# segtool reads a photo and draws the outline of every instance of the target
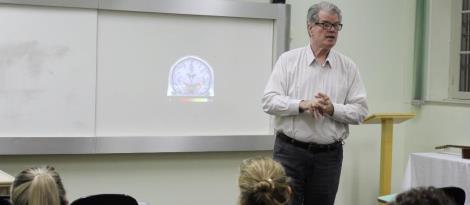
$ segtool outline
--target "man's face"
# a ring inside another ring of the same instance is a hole
[[[318,14],[319,20],[318,22],[310,23],[308,25],[308,31],[310,35],[310,40],[316,47],[321,48],[331,49],[336,43],[338,35],[338,30],[334,27],[342,22],[339,21],[338,15],[324,11],[320,11]],[[326,28],[329,24],[330,28]]]

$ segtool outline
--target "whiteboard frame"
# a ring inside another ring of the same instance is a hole
[[[111,136],[105,137],[0,137],[0,155],[23,155],[46,154],[108,154],[131,153],[160,153],[183,152],[205,152],[228,151],[253,151],[272,150],[274,141],[273,133],[266,135],[234,135],[212,136],[164,136],[144,137],[138,136],[116,137]],[[290,21],[290,5],[220,0],[200,0],[196,1],[190,0],[117,0],[0,0],[0,4],[14,4],[18,5],[77,8],[103,10],[124,11],[203,16],[244,18],[264,19],[273,20],[274,24],[273,39],[273,64],[282,53],[288,50]]]

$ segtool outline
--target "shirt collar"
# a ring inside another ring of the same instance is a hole
[[[335,51],[332,49],[330,49],[330,51],[326,59],[325,64],[329,64],[330,66],[330,68],[334,68],[336,66],[334,60],[333,60],[335,55]],[[310,45],[307,45],[306,47],[307,51],[306,56],[307,54],[307,59],[308,65],[313,65],[311,64],[315,61],[315,57],[311,48]]]

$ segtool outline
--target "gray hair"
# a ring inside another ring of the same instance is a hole
[[[307,19],[307,23],[311,23],[311,24],[319,21],[319,17],[318,15],[320,11],[325,11],[336,14],[341,22],[342,19],[341,10],[335,5],[332,3],[324,1],[322,1],[311,6],[308,10]]]

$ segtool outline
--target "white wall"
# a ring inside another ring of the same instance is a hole
[[[358,0],[354,1],[337,0],[333,1],[343,10],[344,31],[341,31],[337,49],[349,56],[357,63],[365,83],[369,99],[370,112],[405,112],[414,111],[418,115],[416,119],[396,125],[394,130],[393,191],[399,191],[408,153],[418,151],[432,151],[434,145],[452,143],[465,144],[468,140],[465,122],[469,121],[470,115],[468,107],[454,106],[443,104],[425,105],[420,108],[410,106],[413,83],[413,48],[415,9],[415,1],[403,0]],[[227,152],[221,153],[138,154],[112,155],[62,155],[40,156],[0,156],[0,168],[10,173],[16,173],[27,167],[45,163],[55,165],[62,175],[71,200],[83,195],[107,192],[120,192],[127,193],[151,205],[164,204],[236,204],[237,192],[236,182],[239,162],[243,159],[255,155],[270,155],[270,152]],[[340,188],[337,198],[337,205],[360,205],[376,203],[379,185],[380,133],[380,125],[351,126],[351,134],[345,145],[344,160]],[[307,45],[307,36],[305,26],[307,8],[314,2],[308,0],[291,0],[286,2],[292,5],[291,24],[291,48]]]
[[[416,109],[417,119],[409,123],[409,130],[411,138],[407,140],[407,145],[406,152],[426,152],[433,151],[435,146],[450,144],[470,145],[469,129],[470,113],[470,106],[466,105],[458,105],[440,104],[436,103],[422,106],[420,109]]]
[[[429,1],[428,22],[429,20],[427,31],[428,36],[426,40],[427,54],[425,57],[425,61],[427,73],[425,80],[425,95],[427,100],[440,101],[444,100],[448,98],[449,87],[448,83],[449,83],[450,56],[451,48],[450,42],[451,34],[451,5],[453,1],[444,1],[433,0]]]
[[[462,1],[451,1],[431,0],[427,2],[429,7],[428,16],[429,25],[427,29],[428,36],[427,43],[427,53],[425,57],[426,66],[425,89],[426,103],[422,106],[413,108],[417,115],[416,119],[407,124],[407,130],[410,137],[406,140],[405,157],[408,153],[415,152],[427,152],[434,151],[435,146],[447,144],[453,144],[470,145],[469,128],[468,123],[470,120],[470,101],[458,101],[449,97],[449,77],[452,66],[458,66],[458,61],[459,35],[455,36],[458,28],[456,26],[460,25],[459,19],[460,14],[458,10]]]

